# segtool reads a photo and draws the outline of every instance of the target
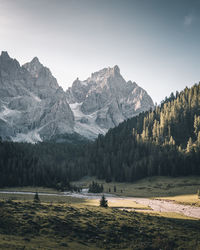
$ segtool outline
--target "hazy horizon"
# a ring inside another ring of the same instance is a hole
[[[130,80],[135,82],[147,91],[154,101],[158,103],[172,92],[179,91],[200,81],[200,64],[198,54],[200,46],[200,34],[199,30],[200,20],[200,2],[196,0],[176,0],[172,1],[156,0],[104,0],[100,1],[94,0],[34,0],[0,0],[0,33],[1,37],[0,44],[1,51],[8,51],[9,55],[15,58],[22,64],[31,61],[33,57],[37,56],[42,64],[49,68],[65,91],[77,77],[82,80],[86,79],[94,72],[106,67],[118,65],[122,75],[126,81]]]

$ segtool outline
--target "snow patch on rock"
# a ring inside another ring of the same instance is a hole
[[[97,115],[97,111],[90,114],[86,115],[81,111],[81,107],[82,103],[74,103],[69,105],[74,114],[75,120],[75,126],[74,128],[75,132],[83,136],[93,140],[94,139],[96,138],[98,134],[105,134],[107,130],[105,129],[100,128],[96,122]]]
[[[18,133],[15,137],[11,137],[12,141],[17,142],[25,142],[34,144],[38,142],[42,142],[42,140],[37,130],[34,130],[27,133],[28,134],[22,133]]]

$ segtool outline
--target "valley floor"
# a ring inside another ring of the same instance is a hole
[[[136,249],[140,250],[145,249],[192,249],[196,250],[200,249],[200,240],[199,236],[200,226],[200,220],[196,220],[171,218],[167,218],[129,211],[131,212],[110,208],[103,208],[79,204],[55,203],[39,203],[31,201],[13,201],[9,200],[0,202],[0,249],[68,249],[72,250],[79,249]]]
[[[179,177],[175,178],[158,176],[160,177],[151,177],[132,183],[109,183],[89,177],[84,178],[80,181],[72,183],[84,190],[80,193],[76,193],[66,192],[62,193],[53,189],[37,187],[20,187],[0,189],[0,199],[27,200],[33,200],[33,196],[37,190],[38,191],[42,202],[48,202],[83,203],[86,205],[99,206],[99,201],[102,194],[92,194],[87,192],[89,184],[94,181],[104,185],[104,191],[110,207],[139,210],[145,212],[154,212],[166,215],[166,213],[176,213],[182,215],[196,218],[200,218],[200,199],[198,198],[197,191],[200,187],[200,176]],[[116,191],[114,193],[114,186]]]
[[[166,217],[166,212],[169,217],[171,213],[174,217],[174,213],[176,213],[178,217],[185,216],[196,218],[200,219],[200,207],[197,207],[189,205],[178,204],[166,199],[150,199],[146,198],[126,197],[120,197],[109,194],[104,194],[108,202],[109,207],[121,209],[129,211],[138,211],[148,213],[156,212]],[[76,202],[78,203],[80,199],[80,203],[91,206],[99,206],[99,201],[102,194],[72,193],[71,192],[65,193],[40,193],[39,191],[39,195],[44,201],[48,198],[55,201],[57,199],[61,201]],[[33,197],[35,193],[31,192],[17,191],[0,191],[0,197],[3,198],[8,197],[16,199],[22,199],[24,195],[24,201],[27,196]]]
[[[92,249],[153,249],[189,249],[200,250],[200,199],[198,199],[197,192],[200,182],[200,177],[181,177],[177,178],[159,177],[152,177],[133,183],[108,183],[90,178],[85,178],[75,184],[83,188],[82,194],[76,193],[61,193],[52,189],[37,187],[28,187],[6,188],[0,190],[0,249]],[[106,196],[108,202],[109,208],[99,208],[99,201],[102,194],[87,194],[88,185],[94,180],[103,184],[105,192],[110,191]],[[36,191],[39,192],[40,203],[33,202],[33,198]],[[114,193],[114,185],[117,189]]]
[[[176,177],[156,176],[152,177],[148,177],[131,183],[124,182],[126,183],[113,182],[107,183],[103,180],[98,180],[94,178],[90,177],[86,177],[79,181],[72,183],[78,185],[84,188],[89,186],[92,181],[98,182],[99,184],[103,184],[104,188],[104,192],[108,193],[110,188],[110,193],[120,196],[137,197],[151,198],[154,197],[169,197],[173,198],[173,196],[192,195],[196,195],[199,188],[200,190],[200,176],[194,176]],[[193,200],[187,198],[189,198],[188,196],[185,201],[186,203],[188,199],[188,201],[191,205],[195,205],[191,203],[197,202],[197,199]],[[116,186],[116,192],[114,192],[114,186]],[[180,198],[178,202],[181,202]],[[199,205],[200,207],[200,202]]]

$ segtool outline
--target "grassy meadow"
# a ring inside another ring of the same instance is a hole
[[[188,194],[184,195],[179,195],[168,197],[162,197],[162,199],[167,200],[173,201],[173,202],[185,205],[195,206],[200,207],[200,200],[197,195],[198,194]],[[158,199],[160,198],[158,197],[157,197]]]
[[[95,250],[102,249],[147,249],[145,250],[161,249],[165,250],[172,249],[189,249],[200,250],[200,220],[187,217],[183,215],[175,213],[163,213],[152,211],[147,207],[127,199],[123,199],[123,196],[131,196],[173,200],[175,202],[197,206],[200,204],[196,194],[200,181],[200,177],[181,177],[177,178],[157,177],[152,177],[133,183],[105,183],[104,181],[94,180],[104,185],[104,191],[114,194],[121,197],[121,199],[112,199],[109,203],[109,208],[99,208],[99,200],[82,199],[68,196],[64,196],[59,192],[52,189],[36,187],[5,188],[0,191],[21,191],[46,193],[59,195],[39,195],[40,202],[33,202],[34,194],[0,194],[0,249],[68,249],[72,250],[81,249]],[[80,181],[73,183],[83,188],[88,188],[89,184],[95,179],[91,178],[85,178]],[[114,184],[116,187],[116,192],[114,192]],[[136,208],[137,212],[131,210]],[[128,211],[123,211],[124,207]]]
[[[182,204],[187,205],[200,206],[200,200],[197,195],[197,190],[200,189],[200,176],[178,177],[174,178],[170,177],[158,176],[153,177],[149,177],[132,183],[121,183],[115,182],[107,183],[103,180],[97,180],[93,178],[89,177],[84,178],[80,181],[73,183],[80,186],[86,189],[93,180],[101,184],[103,184],[104,188],[104,192],[110,193],[119,196],[139,197],[148,198],[155,198],[159,199],[160,198],[173,201]],[[114,192],[114,186],[116,186],[116,192]]]
[[[200,240],[199,236],[200,226],[200,220],[196,220],[181,218],[166,218],[155,215],[133,212],[123,211],[112,208],[103,208],[75,203],[74,204],[64,203],[38,203],[31,201],[14,201],[8,200],[0,202],[0,249],[81,249],[160,249],[200,249]]]
[[[200,176],[196,176],[176,177],[177,178],[162,176],[155,176],[153,177],[148,177],[137,181],[133,183],[129,183],[113,182],[107,183],[103,180],[99,180],[93,177],[85,177],[78,181],[72,182],[72,184],[76,185],[82,188],[88,188],[90,183],[94,181],[100,184],[103,184],[105,193],[109,193],[114,194],[119,196],[142,197],[146,198],[165,197],[171,197],[173,198],[177,196],[189,195],[195,195],[190,197],[190,202],[194,202],[194,198],[197,193],[197,190],[200,189]],[[8,187],[6,188],[0,188],[0,191],[18,191],[35,192],[37,191],[41,193],[52,193],[59,194],[60,192],[56,190],[51,188],[37,187]],[[116,192],[114,192],[114,186],[116,186]],[[180,198],[176,201],[181,200]]]
[[[83,199],[81,199],[73,197],[60,195],[59,196],[53,195],[40,195],[39,197],[41,202],[50,203],[55,203],[53,202],[60,203],[72,204],[79,203],[87,202]],[[4,200],[4,201],[8,200],[23,201],[33,201],[34,197],[34,194],[14,194],[0,193],[0,200]],[[40,192],[40,188],[37,188],[38,192]],[[23,191],[27,189],[25,187]]]
[[[120,208],[124,209],[122,208],[128,209],[147,210],[151,209],[149,207],[141,204],[136,203],[136,202],[125,199],[123,200],[116,199],[112,199],[111,201],[110,199],[108,203],[109,207],[114,208]],[[99,200],[95,200],[89,199],[91,200],[85,200],[84,203],[85,205],[90,206],[99,206]]]
[[[123,183],[113,182],[107,183],[103,180],[97,180],[91,177],[87,177],[82,179],[83,180],[76,182],[72,182],[75,184],[80,186],[84,188],[88,187],[93,180],[101,184],[103,184],[104,188],[104,192],[108,193],[110,188],[110,193],[115,194],[121,196],[143,197],[147,198],[158,197],[163,197],[180,195],[193,194],[197,194],[197,190],[200,189],[200,176],[178,177],[175,178],[162,176],[157,176],[153,177],[150,177],[139,180],[133,183]],[[114,192],[114,186],[116,186],[116,192]]]

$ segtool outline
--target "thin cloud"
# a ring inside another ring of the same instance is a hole
[[[184,17],[184,26],[187,27],[191,26],[194,21],[194,19],[195,19],[193,15],[188,15]]]

